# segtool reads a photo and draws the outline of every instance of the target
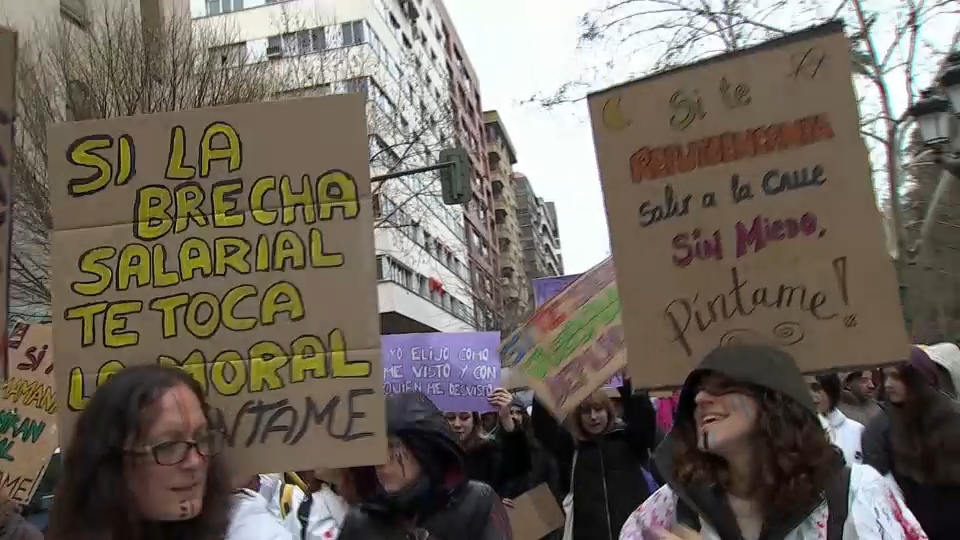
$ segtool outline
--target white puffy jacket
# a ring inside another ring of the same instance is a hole
[[[268,502],[260,493],[247,489],[242,489],[234,495],[235,500],[228,530],[226,540],[292,540],[294,537],[268,508]]]
[[[304,536],[298,510],[305,499],[304,493],[299,487],[292,486],[292,495],[289,502],[290,512],[284,512],[282,508],[284,479],[282,473],[260,475],[260,493],[266,500],[266,506],[271,514],[281,523],[294,540],[332,540],[337,538],[344,519],[349,508],[346,502],[325,484],[320,490],[312,494],[313,499],[307,519],[307,532]]]
[[[284,526],[291,534],[294,539],[311,540],[332,540],[338,537],[344,519],[348,510],[348,505],[343,499],[332,491],[326,484],[318,491],[311,494],[312,501],[307,519],[306,534],[305,534],[300,520],[298,511],[305,498],[303,492],[299,490],[294,494],[293,509],[284,519]]]
[[[859,463],[863,461],[861,442],[864,426],[843,414],[840,409],[836,408],[831,412],[821,416],[821,420],[832,444],[841,450],[847,464]]]
[[[858,464],[851,464],[848,516],[843,531],[843,540],[927,540],[927,536],[903,501],[897,489],[870,466]],[[648,498],[626,521],[620,533],[619,540],[645,540],[657,537],[656,530],[672,530],[676,525],[676,507],[678,498],[669,485],[665,485]],[[803,522],[782,540],[826,540],[827,506],[826,501],[807,516]],[[721,540],[705,518],[701,523],[701,540]]]

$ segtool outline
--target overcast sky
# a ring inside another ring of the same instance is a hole
[[[562,83],[576,78],[591,66],[577,63],[578,17],[604,0],[446,0],[445,4],[452,17],[472,63],[478,74],[484,108],[498,110],[516,147],[519,161],[515,168],[528,175],[538,195],[557,204],[562,250],[567,273],[581,272],[601,261],[609,252],[609,240],[586,104],[581,102],[559,110],[548,111],[519,103],[536,92],[554,90]],[[930,45],[944,51],[960,25],[960,14],[950,13],[927,22],[921,32],[916,81],[919,89],[928,84],[940,58],[930,53]],[[878,49],[884,52],[893,40],[893,28],[902,0],[874,0],[870,8],[883,15],[872,34]],[[655,57],[658,43],[654,42],[646,49],[652,54],[622,54],[617,57],[616,72],[639,72]],[[894,110],[899,114],[907,105],[903,71],[899,70],[889,77]],[[810,18],[783,9],[768,20],[773,24],[787,28]],[[630,79],[626,73],[607,73],[594,88],[606,87]],[[823,17],[833,13],[832,2],[814,4],[816,15]],[[879,196],[886,197],[886,178],[879,175],[874,178]],[[884,162],[884,156],[877,146],[871,145],[875,167]],[[859,78],[856,86],[864,97],[875,91]],[[810,9],[808,2],[797,2],[791,6],[796,9]],[[580,54],[582,61],[587,63],[586,54]]]

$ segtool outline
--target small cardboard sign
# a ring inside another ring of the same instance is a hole
[[[493,410],[487,399],[500,384],[501,375],[498,348],[500,337],[499,332],[462,332],[458,333],[423,333],[386,335],[381,338],[383,358],[384,390],[387,395],[409,391],[420,391],[427,395],[438,408],[445,412],[489,412]]]
[[[563,511],[550,490],[547,484],[543,483],[513,500],[514,508],[507,508],[514,540],[539,540],[550,533],[564,526],[565,518]]]
[[[57,406],[53,384],[52,325],[45,325],[18,323],[14,328],[21,337],[8,352],[7,379],[0,384],[0,494],[24,505],[30,501],[58,444],[58,438],[56,418]]]
[[[620,303],[612,260],[608,259],[585,273],[538,309],[534,316],[504,340],[499,348],[504,367],[519,368],[540,401],[558,418],[564,418],[591,393],[602,386],[627,364],[620,314]]]
[[[905,359],[908,349],[894,269],[885,247],[884,230],[875,199],[868,154],[860,136],[858,109],[852,82],[849,42],[840,23],[831,23],[755,47],[658,74],[590,95],[589,104],[615,263],[623,306],[623,326],[630,355],[628,372],[637,388],[659,389],[677,386],[705,354],[722,343],[763,342],[787,349],[805,372],[877,364]]]
[[[61,360],[56,372],[61,431],[65,447],[77,417],[98,386],[127,365],[153,363],[182,368],[201,384],[213,409],[211,423],[226,433],[228,458],[238,474],[374,464],[386,460],[384,405],[365,101],[358,93],[317,98],[296,99],[54,125],[49,131],[49,178],[54,220],[52,255],[55,341]]]

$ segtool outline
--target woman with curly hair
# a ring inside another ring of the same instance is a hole
[[[63,476],[56,490],[49,535],[53,540],[223,540],[227,533],[232,507],[230,480],[222,467],[219,452],[224,444],[222,434],[209,428],[209,409],[199,384],[182,370],[154,365],[144,365],[121,370],[95,392],[76,422],[70,443],[63,453]]]
[[[927,540],[924,533],[893,487],[869,466],[845,463],[840,452],[830,445],[805,381],[791,355],[769,345],[725,345],[712,351],[687,378],[681,391],[674,428],[655,456],[660,472],[667,476],[667,482],[632,514],[621,531],[620,540],[649,540],[672,538],[671,530],[693,529],[705,540],[910,540]]]
[[[905,502],[915,515],[931,540],[956,539],[960,528],[960,440],[960,405],[948,395],[955,387],[950,373],[938,357],[929,354],[930,348],[914,346],[907,361],[886,370],[884,387],[890,406],[868,424],[864,431],[862,442],[865,463],[874,467],[882,474],[890,474],[902,490]]]

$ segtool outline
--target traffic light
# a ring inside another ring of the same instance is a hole
[[[474,176],[474,172],[466,150],[460,147],[441,150],[439,157],[440,163],[452,163],[440,169],[440,178],[443,201],[445,205],[463,205],[471,200],[471,181]]]

